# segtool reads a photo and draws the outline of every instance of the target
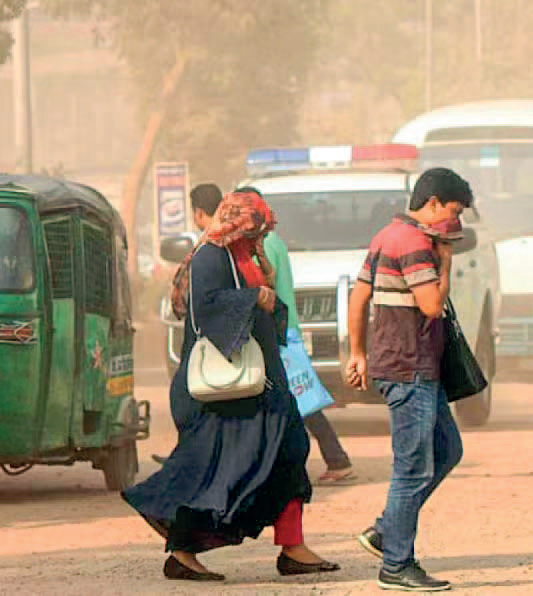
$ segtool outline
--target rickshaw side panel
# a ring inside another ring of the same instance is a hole
[[[74,348],[74,299],[60,299],[53,302],[53,322],[54,330],[49,347],[51,354],[49,385],[48,396],[44,418],[44,424],[40,448],[44,452],[69,446],[72,418],[72,409],[74,386],[75,353]]]
[[[0,462],[6,461],[15,456],[19,458],[29,457],[34,453],[41,429],[39,415],[41,396],[41,371],[42,353],[41,342],[36,339],[42,336],[42,327],[37,319],[23,322],[31,328],[36,340],[24,344],[14,340],[0,342]],[[0,329],[4,330],[14,327],[20,327],[22,317],[15,318],[0,315]],[[1,330],[0,335],[4,335]]]
[[[129,334],[115,339],[110,343],[111,356],[109,364],[107,387],[107,392],[110,399],[108,403],[112,406],[110,412],[116,413],[116,403],[122,398],[133,396],[134,388],[133,335]]]
[[[78,447],[99,447],[106,443],[107,425],[105,414],[105,406],[107,394],[107,376],[110,358],[109,339],[110,322],[108,318],[93,314],[85,313],[83,324],[84,332],[83,339],[81,372],[79,376],[78,397],[75,404],[75,417],[72,432],[73,443]]]

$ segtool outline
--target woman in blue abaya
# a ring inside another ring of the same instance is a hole
[[[305,467],[309,446],[307,435],[288,385],[278,346],[286,331],[286,307],[279,301],[270,285],[272,273],[267,264],[258,266],[254,260],[257,245],[276,222],[267,204],[255,194],[235,192],[223,198],[200,246],[184,260],[175,277],[172,299],[176,316],[185,318],[185,334],[180,367],[171,384],[171,410],[179,435],[178,444],[161,469],[146,480],[122,492],[123,496],[166,540],[166,550],[171,552],[164,566],[164,574],[170,579],[222,580],[225,576],[208,570],[197,558],[197,554],[216,547],[241,543],[245,537],[256,538],[266,526],[274,525],[275,543],[281,547],[276,569],[283,575],[339,570],[338,564],[323,560],[304,544],[302,525],[302,505],[311,498],[311,488]],[[263,393],[256,397],[208,404],[193,400],[187,389],[187,364],[195,339],[188,302],[191,291],[195,324],[226,357],[253,336],[262,348],[268,382]],[[237,267],[241,288],[236,289],[228,248]],[[188,288],[189,268],[192,288]]]

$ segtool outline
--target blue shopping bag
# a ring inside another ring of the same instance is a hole
[[[281,357],[287,374],[290,389],[297,401],[300,414],[303,418],[309,415],[335,403],[332,397],[322,384],[313,367],[304,345],[303,340],[298,332],[294,329],[289,329],[287,333],[287,346],[280,346]]]

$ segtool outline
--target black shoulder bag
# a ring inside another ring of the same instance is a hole
[[[444,308],[443,318],[444,332],[444,350],[441,362],[441,382],[448,396],[448,401],[451,402],[474,395],[484,390],[488,383],[481,369],[464,336],[458,321],[456,313],[450,298],[447,298]]]

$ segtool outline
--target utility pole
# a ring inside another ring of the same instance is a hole
[[[27,8],[22,11],[20,17],[13,22],[12,28],[14,40],[13,53],[13,82],[15,126],[15,168],[20,173],[33,173],[33,143],[30,64],[29,31],[29,16]]]
[[[482,60],[483,47],[482,40],[482,17],[481,19],[482,9],[481,4],[482,0],[474,0],[475,20],[475,28],[476,50],[476,54],[478,61]]]
[[[431,109],[432,95],[432,53],[433,55],[432,46],[432,0],[426,0],[425,9],[425,68],[425,108],[427,112]]]

